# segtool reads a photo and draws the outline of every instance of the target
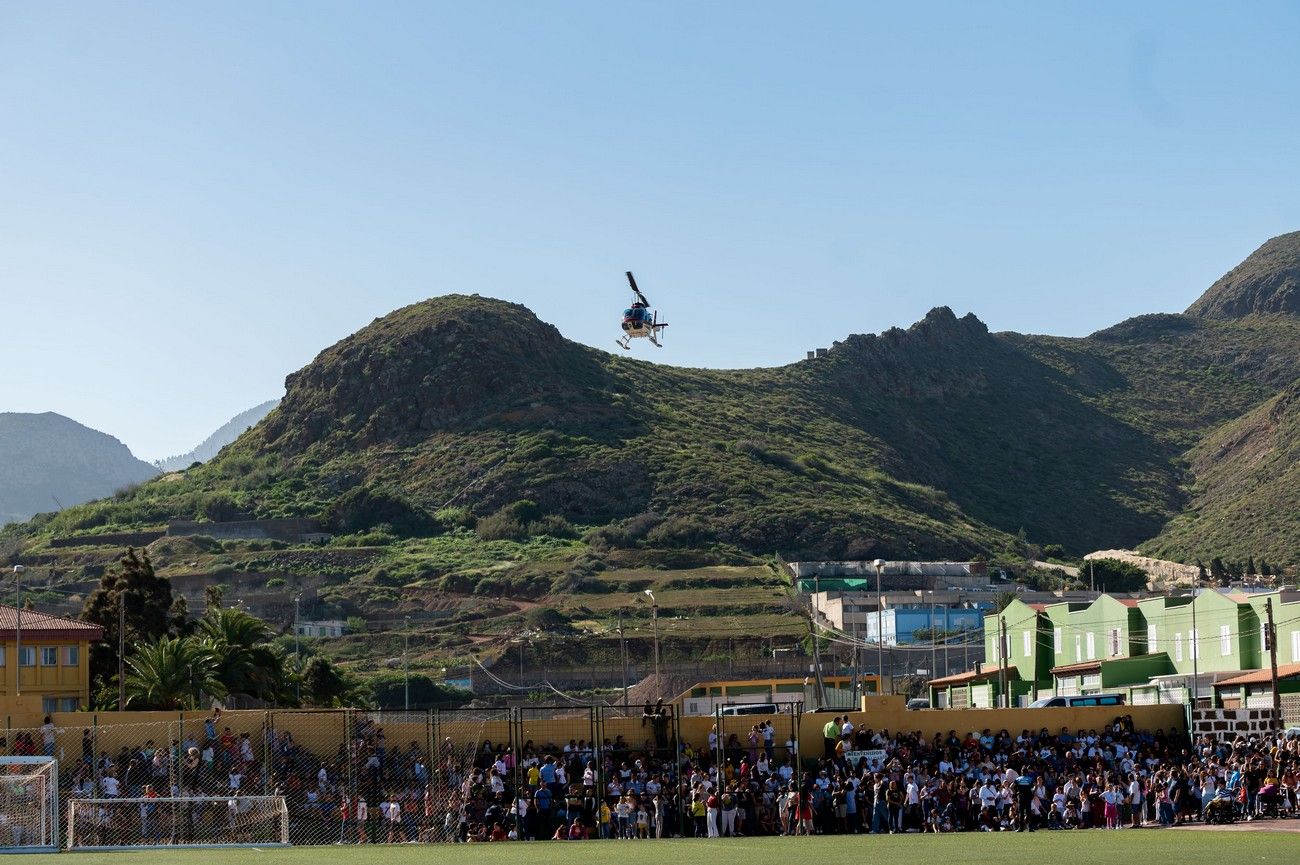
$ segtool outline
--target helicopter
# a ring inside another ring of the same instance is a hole
[[[624,310],[621,326],[625,335],[616,341],[625,350],[630,350],[630,341],[634,338],[647,338],[657,347],[663,348],[659,338],[659,332],[669,325],[657,321],[657,312],[651,310],[647,299],[638,288],[632,272],[628,271],[626,276],[635,298],[630,307]]]

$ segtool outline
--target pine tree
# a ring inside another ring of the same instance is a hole
[[[120,603],[123,607],[125,628],[123,644],[128,647],[155,642],[161,637],[175,635],[177,631],[170,580],[156,576],[148,554],[129,548],[119,564],[105,573],[98,587],[86,597],[80,619],[103,628],[104,638],[90,647],[89,660],[92,694],[117,682]]]
[[[1260,576],[1267,577],[1272,575],[1272,570],[1266,560],[1261,559],[1259,565],[1259,572]]]
[[[1249,555],[1246,567],[1246,575],[1248,576],[1256,574],[1256,569],[1255,562],[1252,555]]]
[[[1212,559],[1210,567],[1210,575],[1216,580],[1222,580],[1226,575],[1226,569],[1223,560],[1217,556]]]

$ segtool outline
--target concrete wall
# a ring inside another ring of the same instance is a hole
[[[164,531],[148,531],[143,532],[90,535],[78,535],[52,539],[48,542],[50,547],[62,548],[66,547],[106,545],[137,548],[144,547],[164,536]]]
[[[304,536],[320,534],[321,529],[317,520],[290,518],[284,519],[250,520],[219,522],[174,521],[168,524],[167,536],[188,536],[201,535],[221,539],[273,539],[293,543],[299,542]]]
[[[1078,707],[1031,709],[955,709],[906,711],[904,698],[895,696],[863,697],[863,711],[849,714],[853,722],[877,730],[919,732],[928,737],[953,730],[960,734],[987,729],[995,731],[1005,728],[1014,735],[1025,729],[1036,731],[1044,727],[1054,733],[1066,726],[1069,730],[1100,728],[1110,725],[1117,716],[1131,715],[1138,730],[1171,729],[1186,730],[1185,708],[1178,705],[1126,706],[1118,707]],[[820,714],[804,714],[800,727],[803,740],[820,742],[822,727],[831,716]]]

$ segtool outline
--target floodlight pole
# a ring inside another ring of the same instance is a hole
[[[877,694],[883,693],[884,668],[883,663],[883,608],[882,577],[883,569],[886,563],[883,559],[876,559],[872,562],[876,573],[877,605],[877,635],[878,658],[877,681]],[[891,693],[893,693],[893,683],[891,675]]]
[[[21,595],[21,578],[26,568],[22,565],[13,565],[13,572],[15,581],[16,601],[15,605],[16,613],[16,622],[15,631],[16,635],[15,682],[15,697],[21,697],[21,614],[22,610]]]

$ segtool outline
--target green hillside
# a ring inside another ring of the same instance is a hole
[[[1216,555],[1242,564],[1251,556],[1256,562],[1293,563],[1297,560],[1297,541],[1300,537],[1300,382],[1242,417],[1227,423],[1207,436],[1189,453],[1192,475],[1191,498],[1187,510],[1169,523],[1159,536],[1144,545],[1145,550],[1160,557],[1187,560],[1200,558],[1207,564]]]

